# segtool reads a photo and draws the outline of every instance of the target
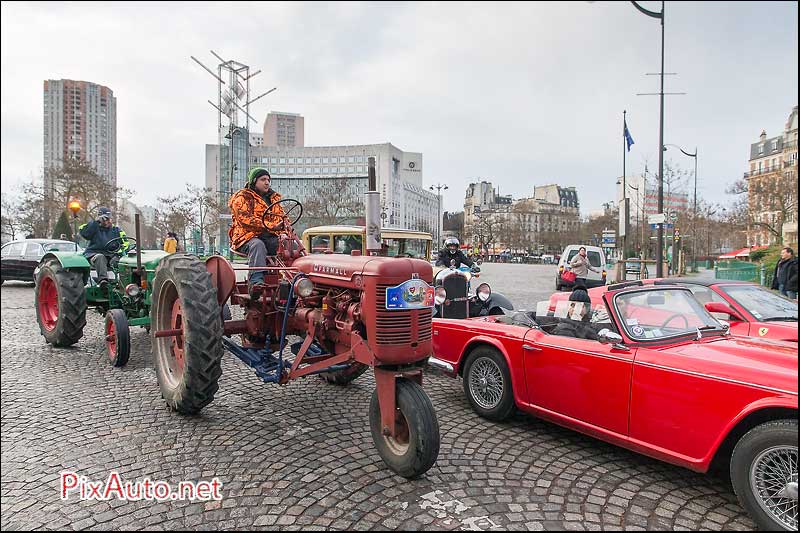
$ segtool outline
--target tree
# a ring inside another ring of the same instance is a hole
[[[318,180],[323,182],[314,188],[314,192],[310,199],[306,200],[304,204],[304,212],[308,226],[338,224],[342,224],[364,215],[365,207],[358,193],[346,179],[340,178]]]
[[[201,245],[206,242],[206,237],[210,237],[219,231],[219,215],[221,211],[221,204],[211,188],[198,187],[186,182],[186,192],[178,195],[159,197],[158,199],[163,208],[156,211],[155,227],[164,235],[171,230],[182,236],[184,250],[186,245],[186,230],[198,231]]]
[[[58,239],[73,240],[72,228],[71,228],[69,220],[67,216],[66,211],[62,211],[60,216],[54,228],[52,236],[53,239]]]
[[[732,212],[739,223],[748,226],[755,226],[767,232],[771,242],[783,243],[783,224],[795,217],[798,209],[797,198],[797,191],[798,183],[796,174],[780,167],[773,172],[743,178],[735,181],[728,188],[726,192],[737,197]]]
[[[16,240],[18,234],[22,233],[21,211],[19,203],[14,202],[4,192],[1,197],[0,203],[2,207],[2,214],[0,218],[0,232],[4,236],[9,236],[11,240]]]

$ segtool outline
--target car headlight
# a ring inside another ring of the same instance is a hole
[[[125,292],[128,296],[133,297],[137,296],[140,292],[140,290],[139,285],[131,283],[133,284],[128,284],[125,288]]]
[[[491,296],[491,289],[488,283],[483,283],[479,285],[476,291],[476,294],[479,299],[484,302],[488,300]]]
[[[295,282],[294,287],[294,293],[300,297],[305,298],[311,295],[314,289],[314,284],[310,279],[306,278],[301,278]]]
[[[435,304],[437,305],[441,305],[445,302],[447,297],[447,293],[445,288],[441,286],[440,286],[436,289],[435,296]]]

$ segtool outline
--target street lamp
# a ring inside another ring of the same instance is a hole
[[[664,5],[664,1],[661,2],[661,12],[650,11],[642,7],[635,1],[631,0],[631,2],[637,10],[650,17],[660,19],[661,29],[661,61],[660,84],[660,110],[659,133],[659,162],[658,185],[658,212],[663,214],[663,165],[664,99],[664,16],[665,10]],[[658,247],[657,245],[656,269],[657,277],[663,277],[663,255],[664,233],[663,224],[658,224],[657,237]]]
[[[73,227],[75,243],[76,243],[76,249],[78,244],[77,219],[77,215],[81,208],[79,201],[75,200],[71,200],[68,205],[69,210],[73,213]]]
[[[437,206],[437,247],[441,245],[441,224],[442,220],[441,205],[441,189],[447,190],[449,186],[437,183],[435,186],[430,186],[429,189],[432,190],[437,189],[437,197],[438,201]]]
[[[692,244],[692,256],[693,270],[696,270],[696,229],[697,207],[697,167],[698,151],[697,146],[694,154],[689,153],[687,152],[679,146],[672,144],[667,144],[662,148],[665,152],[668,146],[672,146],[679,149],[683,154],[694,159],[695,168],[694,169],[694,181],[693,204],[692,227],[692,233],[693,237]]]

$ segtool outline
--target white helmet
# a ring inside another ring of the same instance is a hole
[[[450,237],[445,240],[445,246],[448,250],[451,253],[455,253],[458,249],[460,244],[458,239],[454,237]],[[451,246],[455,246],[455,249],[451,248]]]

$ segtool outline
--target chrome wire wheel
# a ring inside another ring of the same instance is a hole
[[[470,368],[469,383],[470,394],[475,401],[481,408],[489,410],[495,408],[500,402],[502,398],[504,389],[504,379],[500,368],[492,359],[485,357],[480,357],[474,361]]]
[[[749,479],[752,492],[763,510],[786,529],[797,530],[798,492],[798,446],[775,446],[765,450],[758,455],[753,462],[750,469]]]

